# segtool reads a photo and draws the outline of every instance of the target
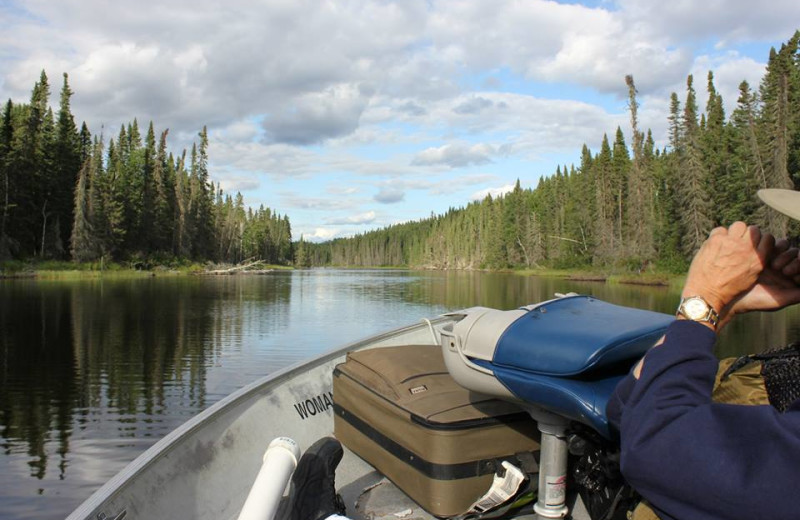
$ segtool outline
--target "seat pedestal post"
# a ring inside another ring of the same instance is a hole
[[[565,430],[568,424],[568,420],[538,408],[529,408],[528,413],[536,420],[541,434],[538,491],[538,497],[534,509],[539,520],[565,518],[570,510],[566,505],[568,448],[565,434]]]

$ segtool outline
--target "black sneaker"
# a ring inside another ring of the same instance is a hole
[[[334,514],[345,515],[345,506],[341,496],[336,493],[335,486],[335,470],[343,455],[343,449],[339,441],[331,437],[326,437],[319,440],[307,449],[300,459],[292,477],[289,495],[281,504],[275,518],[277,520],[323,520],[329,516]]]

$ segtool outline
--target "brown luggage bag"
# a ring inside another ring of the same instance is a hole
[[[334,372],[333,389],[335,416],[335,435],[343,444],[386,476],[429,513],[441,517],[455,516],[464,512],[490,488],[495,471],[504,459],[518,466],[516,453],[539,451],[539,434],[535,422],[516,405],[464,390],[448,375],[439,346],[416,345],[373,349],[349,353],[346,362],[337,366]]]

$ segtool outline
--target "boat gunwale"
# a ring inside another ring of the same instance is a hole
[[[125,484],[166,454],[186,437],[199,428],[206,422],[251,397],[254,393],[287,381],[311,367],[322,364],[347,352],[354,350],[423,328],[431,327],[454,320],[452,315],[441,315],[433,318],[423,319],[418,323],[414,323],[384,331],[323,352],[316,356],[277,370],[238,389],[187,420],[136,457],[79,505],[65,520],[92,519],[103,506],[108,501],[121,491]]]

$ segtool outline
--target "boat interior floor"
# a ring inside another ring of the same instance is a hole
[[[379,472],[369,467],[368,471],[362,473],[360,477],[337,488],[347,507],[347,516],[355,520],[437,520],[437,518],[424,510],[393,483]],[[569,517],[575,520],[589,519],[588,513],[580,500],[575,496],[568,498],[568,506],[571,513]],[[364,463],[345,448],[345,456],[343,462],[347,464],[357,461]],[[528,515],[527,518],[535,518],[535,515]]]

